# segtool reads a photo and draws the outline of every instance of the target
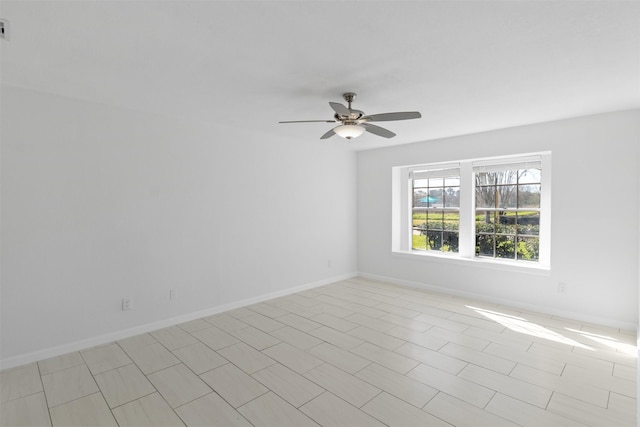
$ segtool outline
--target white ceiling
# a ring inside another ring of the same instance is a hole
[[[261,133],[267,138],[293,138],[305,143],[321,143],[318,138],[333,125],[327,123],[277,124],[281,120],[332,119],[328,101],[342,102],[341,93],[354,90],[359,96],[353,106],[369,114],[419,110],[423,119],[381,124],[399,135],[389,140],[368,134],[348,143],[353,149],[367,149],[616,110],[640,108],[640,1],[427,1],[423,2],[279,1],[43,1],[1,1],[0,17],[10,22],[10,41],[0,42],[2,82],[89,101],[137,110],[234,126]],[[328,143],[348,144],[335,136]]]

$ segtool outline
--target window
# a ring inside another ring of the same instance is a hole
[[[529,155],[464,160],[454,163],[429,164],[397,167],[393,170],[394,187],[393,214],[393,252],[498,262],[513,262],[518,265],[549,267],[550,167],[550,153],[537,153]]]
[[[414,172],[411,179],[413,196],[412,209],[412,250],[429,250],[445,252],[458,252],[459,242],[459,208],[460,184],[459,169],[453,168],[419,172]]]
[[[475,193],[475,256],[534,261],[539,261],[539,239],[541,176],[541,163],[537,161],[518,164],[498,164],[474,167]]]

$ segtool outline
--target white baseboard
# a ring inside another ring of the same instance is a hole
[[[273,292],[195,312],[190,313],[126,329],[62,345],[15,356],[0,360],[0,370],[8,369],[76,351],[82,350],[145,333],[208,316],[284,296],[336,282],[352,278],[358,275],[354,272],[328,278],[279,291]]]
[[[445,294],[475,299],[482,301],[518,308],[526,310],[575,320],[588,323],[622,329],[629,331],[637,330],[639,324],[632,322],[626,322],[621,320],[588,315],[581,313],[564,310],[555,309],[545,306],[524,303],[507,299],[488,297],[483,294],[463,291],[411,281],[361,272],[357,275],[368,279],[395,284]]]

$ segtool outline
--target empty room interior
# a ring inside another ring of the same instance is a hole
[[[632,1],[0,1],[1,243],[0,368],[1,426],[592,426],[638,426],[637,377],[640,256],[640,3]]]

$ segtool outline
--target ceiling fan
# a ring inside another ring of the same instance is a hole
[[[396,136],[396,134],[384,128],[369,123],[371,122],[394,121],[422,118],[420,112],[398,112],[369,115],[365,115],[363,111],[352,109],[351,104],[356,97],[356,93],[348,92],[343,94],[344,100],[348,103],[348,107],[336,102],[329,102],[329,104],[335,112],[333,120],[313,120],[291,121],[281,121],[278,123],[305,123],[314,122],[341,123],[338,126],[330,130],[321,136],[320,139],[327,139],[336,134],[347,139],[355,138],[361,135],[366,131],[382,137],[389,138]]]

